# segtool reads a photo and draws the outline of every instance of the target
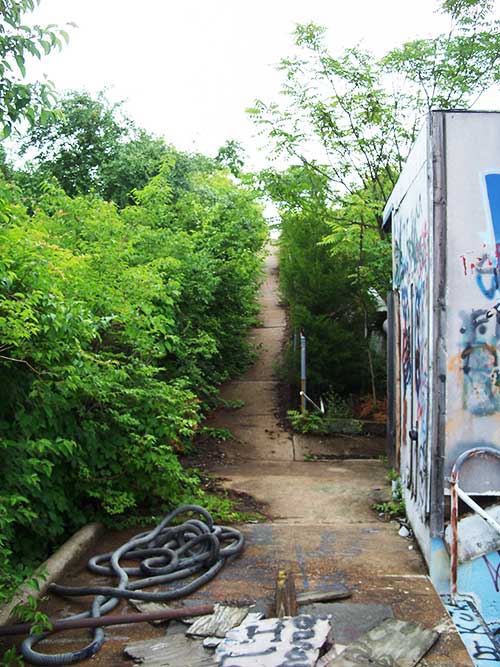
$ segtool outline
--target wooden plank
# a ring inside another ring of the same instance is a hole
[[[293,574],[284,570],[279,570],[276,581],[275,598],[275,609],[277,618],[282,618],[288,616],[296,616],[298,612],[298,608],[296,596],[295,582]]]
[[[249,611],[248,607],[239,607],[216,604],[213,614],[199,617],[191,624],[186,632],[187,635],[223,638],[229,630],[240,625],[244,621],[247,616]]]
[[[414,667],[435,643],[439,636],[439,632],[428,630],[416,623],[403,621],[395,619],[388,619],[364,635],[357,641],[349,645],[340,656],[336,657],[324,664],[324,667],[388,667]]]
[[[317,592],[311,591],[305,591],[296,595],[297,604],[302,605],[311,604],[345,599],[352,596],[352,592],[345,588],[343,589],[332,589],[328,591]]]

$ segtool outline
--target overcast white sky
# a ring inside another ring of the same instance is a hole
[[[255,129],[245,112],[255,99],[277,100],[281,77],[274,69],[275,63],[292,52],[292,31],[296,23],[312,21],[328,27],[328,40],[333,51],[360,42],[380,55],[392,47],[419,36],[428,36],[448,27],[448,20],[436,13],[437,0],[98,0],[44,0],[32,18],[40,23],[55,23],[61,26],[67,22],[75,22],[79,28],[70,28],[71,42],[61,53],[44,58],[40,65],[31,67],[31,75],[47,74],[59,90],[84,88],[94,93],[108,86],[108,98],[113,101],[126,100],[126,113],[142,127],[184,150],[196,150],[213,155],[228,138],[241,140],[255,164],[261,162],[256,151]]]

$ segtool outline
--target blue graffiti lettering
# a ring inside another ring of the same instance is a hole
[[[486,192],[491,216],[491,220],[495,243],[495,256],[493,260],[487,255],[483,255],[476,267],[476,282],[483,295],[490,300],[493,299],[499,288],[500,283],[499,279],[500,271],[500,173],[490,173],[485,176]]]

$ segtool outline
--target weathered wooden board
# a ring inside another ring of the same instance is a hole
[[[206,616],[202,616],[196,619],[190,626],[186,633],[193,636],[214,637],[224,638],[229,630],[238,626],[244,621],[247,616],[249,611],[248,607],[239,607],[216,604],[214,609],[214,613]]]
[[[206,648],[217,648],[223,639],[217,636],[212,637],[206,637],[203,642],[203,646]],[[262,618],[263,614],[260,612],[250,612],[246,617],[243,622],[244,625],[254,623]]]
[[[213,667],[216,663],[212,653],[203,648],[201,641],[189,638],[182,634],[174,634],[165,639],[147,640],[126,646],[124,650],[125,655],[137,661],[136,665],[143,667]]]
[[[392,619],[387,619],[344,650],[341,655],[327,662],[323,667],[414,667],[439,638],[439,632],[428,630],[416,623]]]
[[[301,593],[297,593],[296,598],[298,605],[304,605],[345,599],[352,596],[352,592],[348,589],[343,587],[344,588],[333,589],[326,591],[306,591]]]
[[[493,528],[481,517],[477,513],[461,518],[458,523],[458,561],[462,563],[497,550],[500,548],[500,534]],[[488,507],[487,512],[495,521],[500,522],[500,505],[496,504]],[[451,552],[452,534],[452,530],[451,525],[448,525],[445,531],[445,542],[449,553]]]
[[[277,618],[280,618],[288,616],[296,616],[298,611],[295,583],[294,577],[292,573],[285,570],[279,570],[276,581],[275,596],[275,614]]]
[[[314,667],[318,658],[320,649],[324,644],[329,634],[330,624],[328,620],[305,615],[294,617],[267,619],[243,625],[230,631],[216,650],[216,657],[222,667],[299,667]]]

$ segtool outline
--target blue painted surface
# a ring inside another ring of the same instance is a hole
[[[499,273],[500,261],[500,173],[490,173],[485,175],[486,192],[490,211],[492,228],[494,237],[495,249],[495,260],[486,256],[478,263],[477,270],[476,282],[483,295],[489,299],[493,299],[500,289]]]
[[[496,551],[459,565],[458,572],[458,591],[471,597],[482,617],[490,629],[494,632],[500,629],[500,595],[499,591],[500,561],[500,553]]]
[[[478,611],[473,600],[465,596],[461,596],[457,599],[455,604],[452,604],[450,596],[442,596],[443,602],[455,625],[476,667],[490,667],[494,664],[500,664],[500,648],[497,644],[496,638]]]
[[[429,575],[436,591],[441,595],[450,594],[450,560],[443,538],[432,538],[431,543],[431,553],[429,565]]]
[[[429,565],[430,576],[433,584],[439,594],[459,633],[476,667],[495,664],[500,665],[500,551],[495,551],[458,565],[458,594],[456,604],[452,604],[450,593],[450,559],[444,541],[440,538],[433,538],[431,545],[431,559]]]
[[[476,666],[481,667],[485,665],[500,664],[500,551],[495,551],[458,565],[458,594],[456,604],[452,604],[449,589],[450,574],[449,565],[449,558],[442,540],[437,538],[433,541],[430,573],[434,585],[440,594],[444,604]]]
[[[490,173],[485,176],[485,178],[487,193],[491,214],[492,222],[496,244],[500,244],[500,173]]]

